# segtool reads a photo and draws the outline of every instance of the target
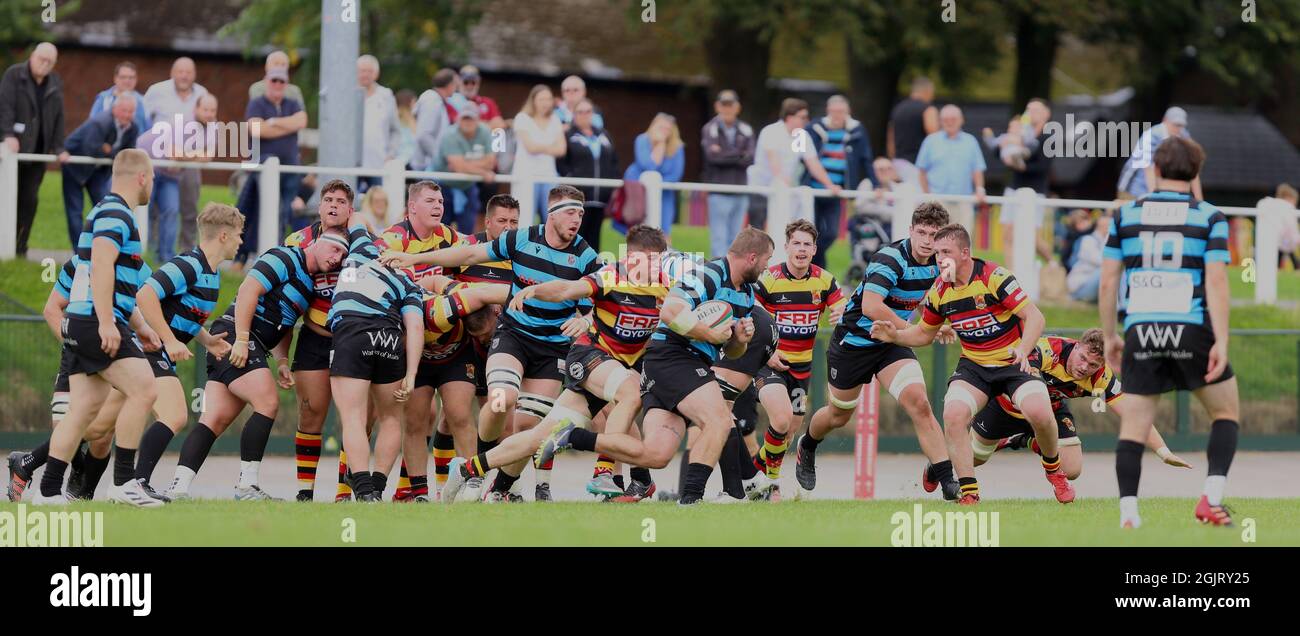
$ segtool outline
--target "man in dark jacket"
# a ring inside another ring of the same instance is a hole
[[[57,49],[52,43],[42,42],[34,48],[28,60],[9,67],[0,78],[0,137],[9,152],[57,154],[60,162],[66,162],[70,155],[64,149],[64,123],[61,78],[52,71],[57,61]],[[22,162],[18,166],[16,249],[17,257],[25,257],[32,225],[37,208],[39,188],[46,169],[44,163]]]
[[[747,185],[747,169],[754,161],[756,135],[754,130],[746,123],[737,119],[742,107],[734,90],[722,90],[715,101],[716,116],[703,127],[701,134],[701,146],[703,154],[702,182],[735,185]],[[708,198],[711,258],[725,255],[731,243],[741,230],[748,211],[749,196],[744,194],[709,193]]]
[[[874,160],[865,126],[851,117],[848,99],[841,95],[834,95],[827,100],[827,115],[810,123],[806,129],[814,144],[821,162],[832,182],[847,190],[855,189],[861,180],[868,179],[874,184],[876,179],[872,166]],[[843,199],[834,197],[814,198],[814,220],[818,232],[817,250],[812,263],[826,268],[826,252],[838,237],[841,220]],[[805,174],[804,183],[816,189],[826,189],[822,183]]]
[[[567,130],[567,152],[563,157],[557,158],[557,172],[563,176],[589,178],[619,178],[618,162],[612,141],[595,120],[596,111],[590,100],[583,98],[576,103]],[[606,209],[615,189],[606,187],[579,187],[585,198],[583,219],[579,233],[593,249],[599,252],[601,227],[606,217]]]
[[[135,116],[138,106],[134,97],[128,94],[118,98],[110,110],[93,116],[75,130],[68,138],[65,144],[66,151],[72,154],[112,159],[123,149],[134,148],[140,132],[135,122]],[[76,246],[82,230],[84,202],[83,189],[89,193],[92,206],[111,190],[111,165],[65,164],[62,168],[63,182],[62,187],[68,226],[70,244]]]

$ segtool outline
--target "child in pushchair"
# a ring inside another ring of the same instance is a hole
[[[843,284],[851,289],[863,280],[866,268],[871,256],[891,241],[893,193],[887,191],[860,196],[854,203],[854,214],[848,220],[847,227],[851,262]]]

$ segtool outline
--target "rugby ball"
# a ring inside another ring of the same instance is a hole
[[[719,300],[711,300],[701,303],[695,310],[695,314],[698,321],[712,328],[729,323],[733,317],[733,313],[731,304],[727,302]]]

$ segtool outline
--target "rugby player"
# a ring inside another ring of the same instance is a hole
[[[1103,253],[1099,308],[1108,364],[1120,367],[1127,394],[1116,451],[1116,473],[1120,489],[1120,527],[1138,528],[1141,524],[1137,496],[1141,473],[1142,445],[1152,428],[1158,402],[1164,393],[1177,390],[1192,391],[1213,420],[1207,447],[1208,473],[1194,515],[1199,522],[1220,526],[1232,525],[1231,513],[1222,501],[1227,477],[1236,449],[1239,428],[1238,387],[1228,356],[1229,324],[1229,291],[1227,278],[1229,225],[1223,212],[1190,194],[1206,157],[1198,143],[1176,136],[1163,142],[1155,152],[1156,191],[1120,207]],[[1117,334],[1117,299],[1123,322],[1124,338]]]
[[[788,444],[787,436],[793,428],[802,424],[806,415],[814,346],[819,325],[824,314],[829,314],[830,324],[838,324],[844,312],[846,301],[833,275],[811,262],[817,251],[817,230],[810,221],[799,219],[785,227],[787,261],[773,266],[759,278],[755,290],[757,300],[773,317],[780,332],[778,351],[753,377],[759,400],[768,416],[768,424],[761,447],[753,461],[764,472],[765,488],[775,488]]]
[[[942,485],[944,499],[955,500],[959,495],[943,433],[935,417],[927,395],[923,372],[912,349],[873,338],[871,332],[872,321],[889,321],[898,331],[910,327],[909,321],[939,274],[935,260],[935,234],[950,220],[947,210],[937,202],[924,202],[914,210],[908,238],[889,244],[871,256],[863,279],[854,292],[832,335],[827,354],[829,403],[814,414],[806,432],[799,440],[796,458],[796,477],[802,490],[811,490],[816,486],[815,455],[818,444],[833,430],[845,426],[856,408],[863,386],[876,377],[910,417],[921,448],[928,461],[924,475],[934,474],[934,479],[924,478],[922,484],[927,493]]]
[[[295,323],[307,311],[313,295],[314,275],[336,271],[349,251],[347,229],[329,226],[307,246],[277,246],[263,253],[249,270],[229,308],[209,327],[212,334],[232,345],[228,355],[219,359],[211,349],[207,354],[207,379],[200,422],[185,439],[168,497],[188,498],[190,485],[217,439],[248,404],[254,411],[245,422],[240,441],[240,475],[234,494],[236,500],[265,500],[273,498],[258,486],[260,464],[280,404],[277,388],[288,389],[294,385],[287,356]],[[273,377],[266,358],[269,352],[276,361],[276,371]]]
[[[774,317],[759,302],[751,314],[755,329],[755,338],[739,358],[722,358],[712,368],[724,397],[732,407],[734,425],[729,432],[718,462],[724,488],[716,497],[706,500],[712,503],[735,503],[743,499],[753,500],[764,499],[779,501],[780,495],[775,478],[770,478],[765,470],[766,465],[763,459],[749,449],[757,417],[757,407],[762,398],[762,391],[755,388],[759,377],[767,370],[779,354],[781,327]],[[788,398],[783,405],[778,399],[777,404],[789,408]],[[775,391],[769,390],[768,395],[770,402]],[[782,391],[778,398],[787,395]],[[769,423],[773,419],[769,412]]]
[[[647,346],[641,388],[645,416],[643,420],[644,440],[625,434],[599,434],[575,427],[558,430],[539,449],[535,462],[549,461],[556,452],[569,448],[597,452],[635,466],[660,469],[668,464],[680,443],[688,422],[700,427],[702,433],[694,445],[678,504],[690,505],[702,502],[705,486],[734,423],[712,368],[722,356],[737,358],[744,354],[756,330],[750,314],[755,303],[752,286],[767,267],[775,244],[763,231],[748,226],[739,233],[724,257],[705,263],[673,285],[660,313],[660,322]],[[718,299],[731,305],[733,320],[711,327],[699,321],[695,311],[701,303]]]
[[[135,477],[135,459],[144,421],[158,393],[141,342],[128,326],[128,320],[135,311],[135,294],[150,274],[134,215],[135,208],[149,203],[155,174],[147,154],[137,149],[125,149],[113,161],[111,191],[90,212],[75,250],[73,279],[63,327],[64,343],[70,354],[68,368],[70,393],[77,396],[51,435],[49,453],[38,493],[32,501],[37,504],[66,504],[69,500],[63,492],[65,472],[89,425],[114,387],[123,395],[123,404],[118,417],[114,454],[113,482],[108,492],[109,500],[139,507],[159,507],[166,502],[149,494]]]
[[[233,206],[209,202],[197,217],[200,244],[188,253],[177,255],[153,273],[136,295],[137,304],[143,317],[161,338],[163,346],[158,352],[147,355],[156,379],[158,398],[152,408],[159,418],[143,433],[135,475],[145,489],[160,498],[150,484],[153,471],[169,443],[188,421],[188,406],[185,392],[175,369],[175,363],[193,358],[187,343],[196,337],[217,358],[223,358],[230,349],[229,343],[212,335],[203,327],[216,306],[220,289],[219,264],[233,258],[241,245],[244,216]]]
[[[405,272],[393,270],[378,261],[375,246],[350,252],[342,270],[328,317],[328,325],[334,337],[334,347],[330,354],[330,383],[335,405],[338,409],[351,486],[358,502],[380,502],[388,474],[402,449],[402,403],[408,399],[414,388],[424,342],[423,293]],[[373,472],[370,463],[369,417],[371,399],[374,405],[376,436]],[[427,465],[426,446],[420,445],[419,463]]]
[[[1082,447],[1067,400],[1075,398],[1094,397],[1093,411],[1112,410],[1122,416],[1124,408],[1120,382],[1104,361],[1104,339],[1101,329],[1088,329],[1078,340],[1054,336],[1040,338],[1031,357],[1035,367],[1048,387],[1057,424],[1062,470],[1070,481],[1077,479],[1082,471]],[[1040,452],[1032,429],[1019,411],[1004,394],[988,403],[974,418],[972,444],[976,467],[986,463],[994,452],[1005,449],[1015,450],[1028,447],[1036,453]],[[1159,432],[1153,427],[1145,442],[1167,465],[1190,468],[1189,464],[1169,450]]]
[[[501,316],[487,356],[486,377],[490,396],[480,411],[477,453],[485,453],[497,445],[508,414],[518,406],[513,429],[518,432],[530,429],[549,412],[562,389],[564,359],[573,338],[590,327],[590,319],[574,315],[577,308],[590,308],[590,301],[565,301],[551,304],[529,298],[519,310],[507,309]],[[512,267],[511,296],[529,286],[555,280],[577,280],[600,269],[599,257],[577,233],[583,213],[583,194],[574,187],[561,185],[551,189],[548,198],[548,214],[544,225],[508,231],[491,243],[460,246],[417,255],[388,251],[381,257],[390,266],[408,268],[423,264],[447,267],[471,265],[509,259]],[[518,478],[499,470],[491,489],[503,495]],[[550,500],[547,470],[538,471],[535,499]]]
[[[291,366],[293,385],[298,400],[299,420],[295,433],[295,460],[298,485],[296,501],[312,501],[321,448],[321,435],[331,398],[328,368],[333,339],[326,323],[338,277],[337,270],[313,273],[312,295],[299,332]],[[353,223],[354,192],[347,182],[335,179],[325,183],[321,189],[318,221],[286,237],[284,246],[305,248],[314,243],[331,227],[348,230],[349,247],[356,243],[373,239],[362,223]]]
[[[873,322],[869,336],[879,341],[911,347],[930,345],[945,322],[950,322],[962,345],[962,355],[950,379],[944,405],[944,421],[949,454],[960,485],[960,505],[978,504],[979,488],[975,475],[969,428],[972,417],[997,395],[1006,394],[1031,424],[1041,451],[1041,463],[1058,502],[1069,503],[1075,499],[1075,490],[1061,471],[1056,424],[1045,382],[1034,374],[1030,356],[1044,328],[1044,317],[1008,270],[986,260],[971,258],[969,233],[962,225],[954,223],[941,228],[934,236],[935,254],[941,267],[940,280],[927,292],[920,323],[901,330],[891,319]]]
[[[501,469],[531,456],[549,435],[564,435],[567,428],[587,428],[607,404],[614,404],[606,423],[606,432],[620,433],[635,429],[633,420],[642,405],[639,391],[643,353],[658,322],[659,310],[670,287],[668,279],[656,264],[667,246],[663,231],[643,225],[630,228],[626,241],[628,256],[576,281],[555,280],[522,289],[511,298],[511,310],[522,311],[529,299],[553,303],[593,298],[596,318],[591,328],[576,339],[565,360],[565,388],[544,420],[530,431],[508,437],[499,446],[469,458],[453,458],[443,502],[452,503],[463,484],[473,477],[481,477],[494,467]],[[586,486],[589,493],[609,497],[628,495],[640,499],[652,495],[655,489],[648,468],[633,467],[627,493],[610,478],[594,480]],[[500,500],[500,496],[489,493],[489,501]]]

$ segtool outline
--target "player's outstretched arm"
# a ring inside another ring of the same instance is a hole
[[[1209,353],[1209,363],[1204,380],[1208,382],[1215,380],[1222,375],[1228,363],[1229,317],[1229,289],[1226,263],[1217,261],[1205,262],[1205,284],[1206,300],[1215,341]]]
[[[488,253],[489,244],[485,243],[455,246],[417,254],[412,254],[389,250],[380,255],[380,260],[384,265],[396,269],[412,268],[418,265],[429,265],[445,267],[455,267],[483,263],[491,260]]]
[[[136,295],[137,310],[146,324],[157,334],[168,357],[174,362],[179,362],[192,358],[192,354],[186,346],[178,340],[168,325],[161,306],[161,300],[152,285],[142,285]]]
[[[417,284],[422,288],[437,294],[444,293],[449,286],[455,282],[452,278],[439,274],[422,277]]]
[[[397,402],[405,402],[413,391],[424,344],[424,319],[421,312],[417,311],[403,311],[402,316],[405,334],[406,373],[399,388],[393,393]]]
[[[456,292],[462,303],[466,314],[474,312],[488,305],[504,305],[509,297],[510,285],[488,284],[464,289]]]
[[[577,281],[555,280],[527,287],[523,289],[511,299],[510,310],[521,311],[526,300],[532,298],[547,302],[558,302],[573,301],[591,297],[595,290],[584,278]]]
[[[660,313],[661,320],[665,323],[675,332],[685,337],[706,342],[717,345],[722,345],[730,339],[732,331],[731,324],[727,323],[711,328],[704,323],[698,321],[694,311],[685,299],[677,296],[670,295],[664,303]]]
[[[900,317],[891,309],[885,305],[883,296],[873,291],[865,290],[862,295],[863,313],[874,321],[888,321],[892,323],[900,330],[907,329],[911,324]]]
[[[872,323],[871,333],[872,337],[883,342],[889,342],[903,346],[912,347],[919,347],[926,346],[932,343],[939,332],[939,326],[932,327],[924,323],[909,325],[905,329],[900,329],[890,320],[879,320]]]

